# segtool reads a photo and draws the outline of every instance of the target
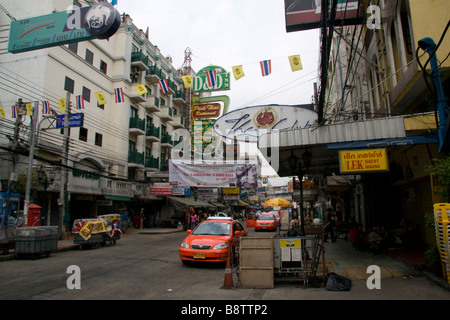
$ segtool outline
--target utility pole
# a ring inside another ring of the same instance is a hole
[[[68,209],[67,183],[68,177],[68,173],[67,168],[68,164],[69,144],[68,142],[69,138],[69,128],[70,106],[70,101],[71,95],[68,91],[66,94],[66,108],[64,121],[63,156],[61,160],[61,186],[59,200],[58,204],[59,206],[59,226],[60,238],[64,240],[65,236],[63,231],[64,225],[64,217]]]
[[[33,164],[36,141],[37,136],[36,135],[36,127],[38,116],[38,110],[39,102],[35,100],[32,114],[30,126],[30,137],[29,141],[30,145],[29,151],[29,155],[28,159],[29,159],[28,165],[27,178],[25,198],[24,207],[24,225],[27,226],[28,218],[28,212],[30,201],[30,195],[32,179]]]

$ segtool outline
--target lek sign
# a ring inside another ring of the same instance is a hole
[[[30,18],[20,20],[11,22],[8,49],[9,52],[14,53],[24,52],[66,44],[94,39],[106,39],[112,36],[119,29],[121,22],[121,18],[119,13],[110,3],[102,2],[88,7],[81,7],[73,6],[66,11]]]

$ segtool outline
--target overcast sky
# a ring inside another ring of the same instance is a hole
[[[230,111],[247,106],[270,104],[310,104],[313,93],[313,82],[317,81],[319,49],[319,30],[304,31],[287,33],[285,27],[284,0],[225,0],[221,1],[201,0],[118,0],[117,8],[119,12],[129,14],[136,26],[145,31],[149,26],[149,39],[153,44],[158,46],[164,56],[171,55],[175,69],[181,67],[184,61],[184,51],[189,47],[193,54],[191,63],[195,72],[209,65],[218,65],[231,73],[231,90],[214,92],[213,95],[228,95],[230,99]],[[300,53],[303,70],[291,72],[288,57]],[[268,59],[272,60],[272,74],[262,78],[259,62]],[[236,65],[243,65],[245,76],[235,81],[231,68]]]

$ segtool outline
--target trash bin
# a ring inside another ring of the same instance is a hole
[[[16,254],[21,255],[30,255],[34,257],[41,255],[49,256],[52,251],[57,249],[58,233],[58,226],[37,226],[35,227],[22,227],[16,229]]]
[[[36,226],[40,226],[40,222],[41,212],[42,207],[35,204],[30,204],[29,206],[28,213],[28,217],[27,226],[32,227]]]

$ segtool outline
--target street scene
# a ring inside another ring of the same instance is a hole
[[[289,301],[336,300],[450,300],[450,111],[448,105],[450,65],[450,5],[447,0],[397,1],[324,0],[197,1],[93,0],[51,0],[43,2],[3,0],[0,4],[0,107],[0,300],[136,300],[173,302],[169,315],[218,317],[235,316],[273,316],[289,310]]]

